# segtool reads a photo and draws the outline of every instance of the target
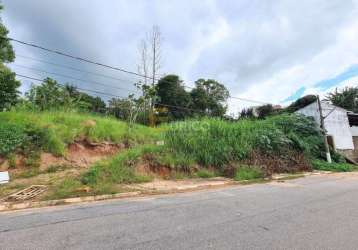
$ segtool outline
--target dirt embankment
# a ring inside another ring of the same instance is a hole
[[[54,155],[49,153],[41,153],[36,161],[37,165],[41,171],[45,170],[52,166],[67,166],[81,168],[87,168],[95,162],[117,153],[121,150],[125,148],[125,144],[115,144],[107,142],[97,143],[92,143],[85,141],[79,141],[69,145],[65,155],[60,157]],[[11,166],[10,161],[4,158],[0,158],[0,171],[12,170],[28,168],[29,166],[29,159],[22,155],[16,155],[13,166]]]

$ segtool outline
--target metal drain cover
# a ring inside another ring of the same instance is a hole
[[[42,193],[46,190],[46,186],[44,185],[33,185],[25,189],[19,191],[15,193],[10,195],[3,200],[7,201],[18,201],[27,200],[32,198]]]

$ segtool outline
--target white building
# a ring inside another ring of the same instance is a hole
[[[348,119],[347,110],[333,105],[326,102],[321,102],[322,110],[323,117],[327,117],[323,120],[327,131],[327,136],[329,144],[334,148],[345,153],[352,152],[348,154],[350,155],[354,150],[354,144],[353,140],[358,138],[353,138],[353,135],[358,137],[358,127],[353,126],[351,127]],[[314,118],[319,125],[320,123],[320,115],[318,107],[318,102],[314,102],[302,108],[295,112],[306,116],[310,116]]]

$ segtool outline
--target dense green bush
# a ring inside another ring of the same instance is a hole
[[[199,121],[190,121],[178,122],[168,125],[165,135],[166,143],[167,147],[174,152],[186,155],[194,159],[199,163],[206,166],[211,166],[222,167],[233,161],[239,161],[247,159],[252,151],[258,151],[265,154],[277,155],[284,158],[289,158],[292,152],[300,152],[306,155],[307,158],[314,158],[321,154],[323,143],[322,136],[318,127],[314,121],[305,117],[292,114],[288,115],[284,115],[274,116],[264,120],[241,120],[237,122],[229,122],[218,119],[206,119]]]
[[[13,152],[19,147],[24,144],[27,138],[24,127],[20,125],[6,123],[1,121],[0,126],[0,155],[4,156],[12,152]]]
[[[274,116],[269,119],[269,121],[275,124],[292,143],[295,148],[304,152],[308,156],[315,158],[322,157],[324,150],[324,143],[322,134],[320,128],[312,118],[306,117],[301,115],[289,114],[282,114],[284,115]]]

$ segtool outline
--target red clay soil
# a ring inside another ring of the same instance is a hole
[[[40,165],[40,170],[44,170],[51,166],[66,165],[76,167],[84,168],[88,167],[95,162],[102,159],[115,154],[125,147],[123,144],[114,144],[106,142],[98,143],[91,143],[83,141],[73,143],[68,146],[66,154],[62,157],[58,157],[53,155],[49,153],[41,153],[39,165]],[[25,157],[21,155],[16,155],[16,169],[26,168]],[[9,169],[8,161],[1,157],[0,162],[0,171]]]
[[[102,143],[77,142],[69,145],[68,150],[64,159],[71,164],[80,167],[87,167],[97,161],[107,157],[115,154],[125,147],[123,144],[113,144],[104,142]],[[41,162],[45,163],[44,161]]]
[[[135,170],[137,174],[151,175],[155,174],[154,175],[162,178],[166,178],[170,177],[172,172],[170,168],[166,166],[158,166],[160,165],[154,166],[153,165],[146,163],[142,164],[141,164],[135,167]]]

